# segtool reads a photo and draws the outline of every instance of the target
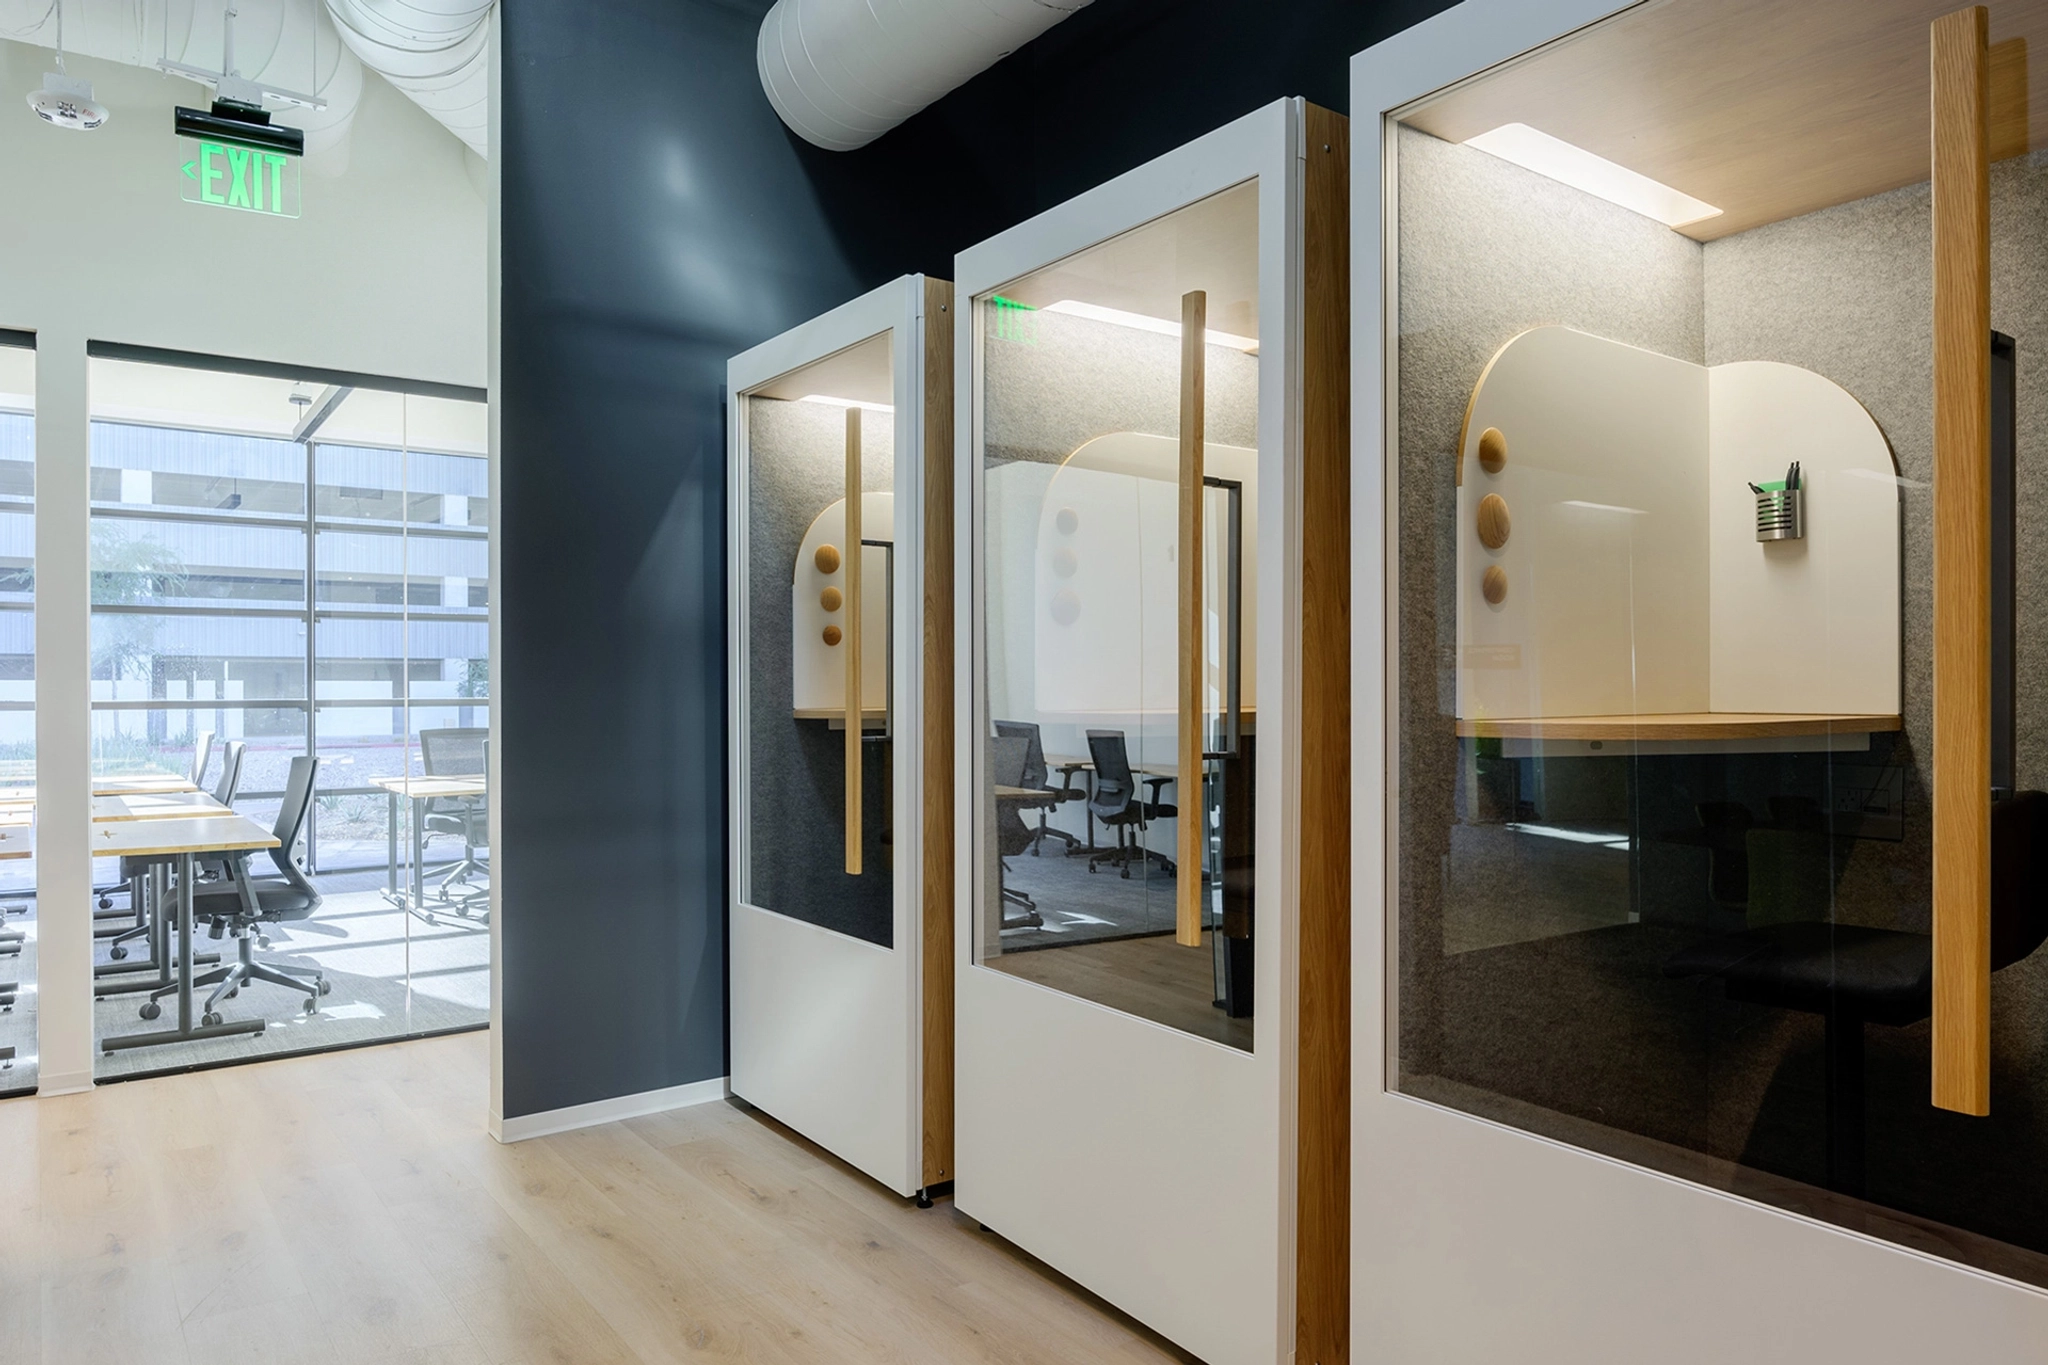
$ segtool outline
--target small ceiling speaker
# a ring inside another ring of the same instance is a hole
[[[28,94],[27,101],[39,118],[57,127],[79,131],[91,131],[104,125],[110,116],[106,107],[94,100],[91,82],[55,73],[45,73],[43,88]]]

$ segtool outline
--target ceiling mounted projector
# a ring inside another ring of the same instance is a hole
[[[56,127],[81,131],[97,129],[107,122],[109,111],[94,100],[91,82],[55,73],[45,73],[43,88],[28,95],[28,104],[40,118]]]

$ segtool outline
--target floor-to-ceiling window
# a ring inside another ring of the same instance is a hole
[[[265,1031],[108,1052],[99,1061],[103,1077],[481,1025],[488,1017],[488,526],[484,407],[480,400],[330,376],[252,373],[97,356],[92,363],[93,750],[95,779],[111,785],[136,774],[186,779],[264,826],[290,826],[294,760],[318,759],[294,861],[320,896],[312,910],[262,923],[252,959],[319,974],[322,995],[256,980],[205,1006],[208,1017],[265,1020]],[[98,1025],[102,1039],[155,1027],[139,1017],[164,973],[146,965],[152,936],[139,933],[120,959],[110,938],[100,945]],[[117,910],[130,906],[129,866],[103,858],[94,879]],[[243,947],[232,932],[213,942],[202,922],[195,944],[231,963]],[[255,876],[281,876],[267,852],[250,858]]]
[[[0,837],[0,853],[17,854],[30,816],[34,773],[34,434],[35,353],[31,336],[0,331],[0,836],[12,832],[12,841]],[[34,1091],[37,1078],[36,935],[33,863],[27,856],[0,856],[0,1095]]]

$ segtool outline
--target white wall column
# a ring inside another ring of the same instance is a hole
[[[86,339],[82,332],[45,327],[38,332],[36,373],[35,532],[35,611],[37,784],[36,847],[39,1052],[39,1094],[60,1094],[91,1088],[94,1056],[90,758],[89,385]]]

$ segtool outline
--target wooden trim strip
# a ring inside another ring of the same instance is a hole
[[[1177,790],[1178,870],[1176,877],[1176,942],[1200,948],[1205,833],[1203,695],[1205,674],[1203,576],[1204,531],[1206,291],[1191,291],[1183,296],[1181,351],[1178,568],[1180,614],[1178,636],[1179,674]]]
[[[1311,104],[1305,111],[1302,596],[1300,826],[1300,896],[1296,1159],[1296,1344],[1293,1359],[1301,1365],[1346,1365],[1350,1357],[1351,914],[1350,435],[1348,120]]]
[[[922,1125],[923,1181],[926,1188],[954,1179],[954,742],[954,529],[953,290],[950,282],[927,278],[924,303],[924,626],[923,659],[924,715],[922,981],[923,1007]]]
[[[845,553],[843,558],[846,611],[844,638],[845,658],[845,871],[852,876],[862,873],[862,622],[864,604],[862,578],[863,546],[861,468],[861,409],[850,405],[846,410],[845,461]]]
[[[1933,959],[1932,1100],[1935,1106],[1971,1115],[1988,1115],[1990,1075],[1990,711],[1989,255],[1988,10],[1976,5],[1936,19],[1931,26],[1934,376]]]

